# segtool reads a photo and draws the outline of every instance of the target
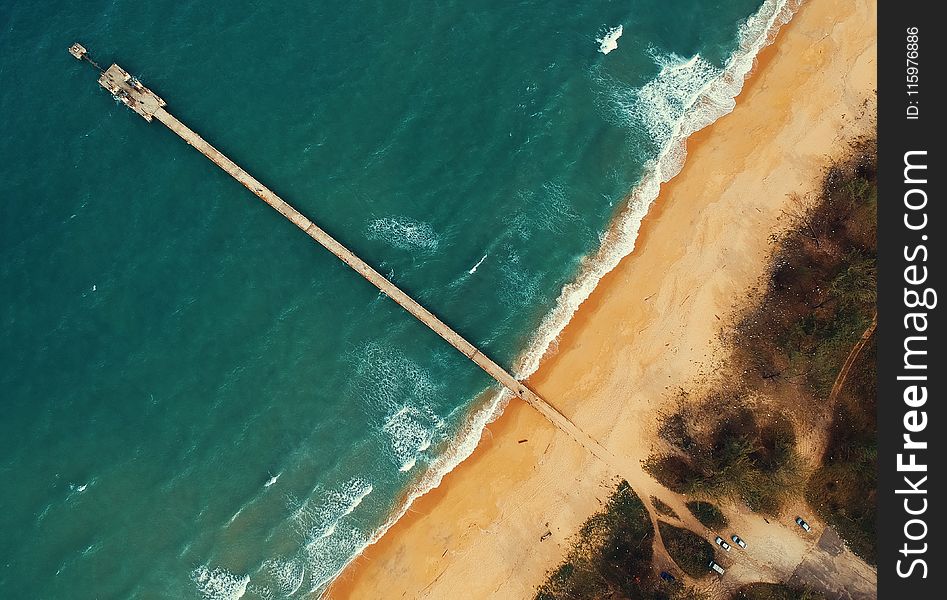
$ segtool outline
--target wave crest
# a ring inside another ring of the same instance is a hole
[[[237,600],[245,594],[250,580],[249,575],[237,575],[221,568],[215,568],[211,569],[205,565],[194,570],[191,575],[193,581],[202,597],[206,600]]]
[[[596,253],[584,259],[578,276],[561,291],[554,308],[545,318],[518,362],[515,374],[520,379],[527,378],[537,370],[542,358],[557,341],[561,333],[581,304],[589,297],[599,281],[634,249],[641,223],[659,192],[661,186],[679,173],[685,160],[687,138],[731,111],[759,52],[771,43],[781,27],[791,19],[802,0],[766,0],[759,10],[740,27],[738,48],[722,69],[716,69],[698,55],[685,61],[671,59],[663,65],[657,77],[638,89],[629,111],[648,131],[659,150],[657,157],[646,165],[644,176],[628,197],[622,210],[604,235]]]
[[[759,51],[771,43],[779,29],[790,20],[802,0],[766,0],[759,10],[744,23],[740,30],[739,46],[722,70],[713,67],[698,55],[686,60],[672,56],[657,58],[661,71],[656,78],[636,91],[635,100],[628,108],[630,115],[645,126],[658,150],[657,158],[647,163],[644,177],[626,199],[625,206],[604,235],[595,254],[585,259],[575,280],[563,288],[553,309],[542,322],[527,349],[519,359],[514,375],[523,380],[536,372],[542,358],[555,343],[566,325],[600,280],[634,249],[641,221],[657,196],[661,185],[679,173],[686,155],[685,144],[688,137],[733,110],[738,95]],[[366,537],[350,531],[353,550],[335,572],[326,576],[313,590],[324,590],[333,579],[366,548],[377,541],[408,511],[415,500],[440,485],[443,477],[472,454],[479,442],[487,425],[501,413],[512,396],[505,390],[496,390],[485,402],[474,409],[442,452],[435,456],[417,483],[410,488],[403,501],[383,524]],[[380,222],[375,228],[381,231],[406,231],[412,228]],[[620,25],[611,42],[616,46],[621,32]],[[611,29],[601,41],[616,31]]]
[[[596,39],[599,44],[599,52],[606,55],[617,48],[618,44],[617,41],[621,36],[623,32],[623,25],[619,25],[608,29],[602,37]]]
[[[428,251],[435,251],[439,244],[439,237],[432,226],[428,223],[401,218],[383,218],[374,220],[368,224],[366,234],[368,238],[382,241],[394,247],[405,250],[418,249]]]

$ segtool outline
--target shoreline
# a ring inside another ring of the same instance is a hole
[[[827,3],[813,0],[804,4],[774,42],[758,53],[752,74],[744,82],[735,111],[686,138],[688,158],[680,174],[661,186],[660,193],[642,220],[633,252],[601,278],[548,351],[528,383],[593,435],[634,462],[647,457],[650,416],[660,403],[665,382],[652,379],[650,385],[633,385],[642,376],[662,374],[675,385],[695,375],[693,362],[708,356],[720,324],[703,322],[700,327],[674,327],[693,320],[694,295],[701,295],[705,305],[714,291],[717,320],[727,317],[733,306],[711,284],[729,284],[729,292],[742,293],[759,275],[765,257],[769,232],[778,226],[778,210],[772,206],[754,206],[763,216],[754,218],[761,227],[744,245],[749,247],[742,264],[726,274],[731,281],[715,282],[714,261],[732,243],[707,234],[694,240],[707,256],[696,262],[710,265],[711,281],[688,287],[670,277],[651,278],[639,272],[648,265],[673,271],[689,252],[672,234],[693,232],[701,211],[726,210],[708,199],[699,211],[681,203],[694,189],[695,161],[722,152],[742,154],[733,164],[744,164],[756,158],[745,135],[734,141],[724,134],[740,128],[735,115],[761,110],[745,108],[756,97],[780,94],[769,89],[786,83],[777,76],[767,79],[778,63],[784,71],[788,53],[807,54],[822,27],[802,27],[799,20],[836,15]],[[326,593],[331,597],[368,597],[399,588],[409,595],[428,594],[438,598],[437,588],[460,584],[488,593],[487,585],[501,582],[514,596],[533,590],[547,570],[555,566],[570,536],[606,495],[612,475],[575,447],[524,403],[513,402],[486,428],[474,453],[442,477],[441,484],[415,500],[407,512],[343,571]],[[793,86],[772,104],[787,118],[780,120],[764,119],[772,130],[785,130],[794,115]],[[622,339],[604,344],[607,365],[583,357],[590,342],[602,344],[602,336]],[[730,169],[730,181],[711,170],[710,184],[727,191],[743,172]],[[820,150],[806,154],[809,159],[830,153],[834,128],[820,132]],[[639,396],[616,407],[600,400],[630,389]],[[802,192],[806,177],[796,172],[785,192]],[[642,337],[671,341],[654,347],[633,339],[646,330],[658,330]],[[620,357],[629,360],[628,373],[613,377]],[[848,14],[873,13],[870,0]],[[605,386],[594,384],[601,373],[614,380]],[[631,424],[618,422],[612,411],[633,418]],[[676,336],[692,343],[669,349]],[[665,306],[663,310],[647,299],[656,296]],[[674,313],[674,324],[665,324],[668,311]],[[602,330],[602,326],[620,329],[621,335]],[[852,56],[832,60],[820,55],[823,61],[837,63]],[[673,363],[673,367],[654,367],[663,361]],[[552,539],[536,544],[547,531]],[[615,308],[622,299],[631,305]],[[803,79],[819,80],[817,73]],[[602,314],[610,311],[621,319]]]
[[[624,198],[605,231],[603,241],[595,252],[587,256],[575,279],[563,288],[552,311],[540,322],[525,351],[515,361],[515,377],[526,382],[539,370],[543,361],[555,354],[562,337],[574,319],[584,314],[580,308],[587,303],[599,285],[642,241],[647,219],[657,208],[660,190],[667,182],[659,183],[642,216],[636,222],[631,214],[635,210],[636,194],[648,192],[644,188],[655,184],[654,179],[659,178],[664,159],[677,148],[685,157],[692,140],[707,130],[720,116],[675,143],[674,137],[654,163],[659,172],[649,172],[628,196]],[[370,547],[377,544],[395,526],[408,515],[415,503],[441,486],[444,478],[472,458],[483,443],[483,436],[489,434],[488,426],[503,416],[513,398],[507,390],[490,388],[473,402],[463,430],[438,459],[454,465],[448,468],[430,468],[418,481],[407,488],[397,502],[397,507],[380,527],[375,530],[363,548],[349,559],[338,574],[315,589],[332,589],[336,578],[343,573]],[[733,56],[740,58],[730,66],[739,70],[746,50],[744,43],[761,44],[761,48],[749,56],[751,65],[741,80],[739,92],[733,98],[734,104],[749,85],[759,64],[765,63],[764,53],[771,49],[777,33],[788,24],[803,0],[764,0],[764,4],[750,19],[763,16],[765,6],[772,5],[771,22],[755,37],[745,38],[746,32],[741,32],[741,46]],[[719,75],[725,88],[732,84],[729,67]],[[693,116],[685,113],[677,123],[692,125]],[[718,89],[711,85],[698,94],[698,99]],[[589,291],[582,290],[585,277],[593,277]],[[629,225],[634,229],[630,242],[626,238]],[[595,270],[604,266],[605,270],[596,277]]]
[[[636,249],[643,224],[659,199],[663,188],[678,174],[685,164],[690,140],[731,112],[757,69],[761,55],[770,48],[779,32],[790,22],[804,0],[764,0],[762,6],[741,26],[738,47],[723,70],[705,85],[691,98],[692,104],[674,123],[661,151],[652,163],[648,165],[641,180],[622,201],[605,230],[599,248],[585,258],[575,278],[563,288],[552,311],[540,322],[524,353],[517,360],[516,377],[528,380],[539,368],[544,358],[555,351],[556,344],[564,331],[604,278]],[[697,62],[700,55],[670,69],[675,70]],[[667,66],[662,69],[657,79],[663,76]]]

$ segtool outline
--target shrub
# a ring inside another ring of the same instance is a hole
[[[728,526],[728,521],[726,517],[718,507],[710,502],[698,501],[691,501],[686,503],[687,507],[697,520],[710,529],[715,530],[720,530]]]
[[[806,487],[806,498],[819,515],[836,529],[852,551],[872,564],[876,564],[875,529],[876,510],[875,473],[877,453],[875,399],[876,395],[875,351],[873,343],[864,349],[849,375],[844,392],[840,395],[829,432],[829,439],[822,464],[811,476]]]
[[[798,463],[795,454],[795,433],[788,418],[778,413],[770,416],[761,424],[756,415],[745,406],[743,399],[732,394],[713,393],[704,400],[699,410],[709,415],[699,421],[703,434],[677,414],[666,416],[667,421],[684,423],[684,434],[693,441],[688,450],[650,456],[643,467],[668,489],[679,493],[734,496],[743,500],[752,510],[768,514],[776,514],[785,498],[797,487]]]
[[[655,584],[651,566],[653,531],[649,515],[643,503],[624,480],[616,488],[603,510],[593,515],[583,524],[564,563],[551,573],[544,584],[538,589],[537,598],[548,600],[574,598],[591,598],[620,594],[626,597],[647,597]]]
[[[690,530],[673,526],[663,521],[659,521],[659,530],[666,549],[672,558],[683,571],[692,577],[698,578],[710,572],[709,563],[715,558],[714,548],[708,541]]]
[[[755,583],[744,586],[738,589],[731,598],[734,600],[825,600],[824,596],[820,593],[805,588],[795,587],[783,584],[773,583]]]
[[[679,517],[673,509],[673,508],[668,505],[660,499],[652,495],[651,500],[653,505],[656,511],[661,515],[677,519],[679,519]]]

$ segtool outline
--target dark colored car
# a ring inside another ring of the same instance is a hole
[[[796,524],[801,527],[801,528],[807,532],[811,532],[811,528],[809,524],[804,520],[800,517],[798,515],[795,519]]]

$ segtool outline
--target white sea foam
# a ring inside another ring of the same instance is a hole
[[[275,484],[278,480],[282,473],[277,473],[276,475],[272,475],[264,484],[264,487],[267,488]]]
[[[507,305],[520,306],[530,306],[540,292],[540,285],[543,274],[531,271],[524,267],[520,258],[515,249],[510,249],[506,260],[501,264],[500,269],[506,283],[498,292],[502,299]]]
[[[353,382],[364,400],[367,407],[392,415],[406,409],[404,403],[405,398],[419,399],[423,402],[436,396],[439,391],[439,385],[422,367],[407,359],[396,351],[381,344],[371,343],[359,349],[354,356],[356,363],[356,376]]]
[[[447,449],[436,456],[420,479],[408,492],[404,501],[388,518],[383,524],[366,537],[360,537],[353,534],[350,540],[353,544],[357,542],[357,546],[353,546],[345,561],[339,564],[335,570],[327,574],[321,582],[311,588],[313,592],[324,591],[332,580],[337,575],[369,546],[377,541],[408,511],[415,500],[439,486],[444,476],[471,455],[478,444],[487,425],[497,417],[512,396],[505,390],[501,390],[492,395],[484,405],[477,407],[452,439]],[[333,561],[331,554],[327,561]]]
[[[434,440],[441,440],[446,438],[446,425],[431,407],[440,394],[440,388],[426,370],[392,350],[377,344],[370,344],[359,351],[357,358],[357,375],[354,383],[359,388],[363,406],[382,414],[380,428],[387,440],[391,459],[402,473],[412,469]]]
[[[603,36],[595,39],[599,44],[599,52],[607,55],[609,53],[618,48],[618,43],[617,41],[623,33],[623,25],[619,25],[608,29]]]
[[[538,208],[529,218],[530,223],[529,227],[533,230],[541,229],[558,234],[568,230],[572,230],[580,218],[571,205],[569,199],[569,192],[561,183],[554,181],[547,181],[532,196],[539,199]]]
[[[487,258],[487,254],[485,254],[472,268],[468,270],[468,274],[472,275],[473,274],[474,274]]]
[[[266,571],[275,584],[275,592],[282,598],[286,598],[290,597],[300,589],[305,581],[306,573],[305,563],[300,560],[272,559],[264,562],[264,567]]]
[[[307,500],[300,505],[291,500],[295,510],[291,520],[300,540],[300,553],[293,559],[280,558],[271,560],[266,565],[271,579],[276,581],[276,591],[287,597],[303,586],[308,581],[311,588],[316,591],[323,586],[340,570],[349,556],[360,551],[365,541],[365,536],[347,519],[373,491],[373,485],[361,478],[354,478],[339,487]],[[294,591],[285,593],[289,587]]]
[[[633,94],[634,102],[627,108],[630,116],[641,122],[660,151],[655,159],[646,166],[646,174],[625,202],[625,206],[602,238],[598,252],[585,259],[575,280],[563,288],[553,309],[542,322],[527,350],[518,361],[516,375],[523,379],[535,372],[542,358],[557,339],[578,308],[589,296],[601,278],[615,267],[619,261],[633,251],[641,222],[658,194],[661,185],[673,178],[682,168],[686,154],[685,144],[688,137],[733,110],[738,95],[759,51],[770,43],[781,26],[790,20],[799,2],[792,0],[768,0],[740,28],[739,47],[722,70],[717,70],[698,55],[685,61],[673,56],[661,57],[657,62],[662,67],[658,76]]]
[[[373,488],[370,484],[365,486],[356,494],[343,512],[340,518],[347,516],[354,512],[355,510],[373,490]]]
[[[244,504],[246,505],[241,506],[232,516],[229,520],[227,524],[228,526],[232,524],[242,513],[247,507],[248,505]]]
[[[646,174],[626,200],[624,208],[604,235],[597,253],[585,259],[576,280],[564,287],[553,310],[543,321],[517,365],[516,375],[523,380],[535,372],[542,358],[557,339],[578,308],[589,296],[600,279],[617,265],[619,261],[633,251],[641,221],[657,196],[661,185],[676,175],[684,164],[686,138],[730,112],[759,51],[770,43],[781,26],[789,21],[801,0],[767,0],[759,10],[741,27],[739,48],[722,70],[716,70],[699,56],[684,59],[672,56],[659,57],[656,61],[661,68],[659,75],[634,94],[636,101],[627,106],[630,117],[644,120],[643,124],[660,150],[656,159],[647,165]],[[425,473],[409,492],[404,501],[383,524],[354,548],[347,560],[312,590],[321,590],[368,546],[380,539],[408,510],[415,500],[440,484],[444,476],[471,455],[479,442],[486,426],[501,413],[511,396],[505,389],[492,395],[486,403],[475,408],[443,452],[434,457]],[[611,41],[617,46],[620,29]],[[352,541],[356,542],[360,537],[353,534]]]
[[[95,482],[95,478],[91,478],[88,482],[80,483],[69,483],[68,486],[69,491],[74,495],[83,493]]]
[[[311,592],[318,592],[324,589],[344,566],[348,562],[342,557],[357,555],[367,546],[368,538],[364,533],[354,527],[347,526],[340,529],[333,538],[322,538],[313,540],[305,546],[306,557],[311,571],[309,588]]]
[[[212,569],[205,565],[197,568],[192,572],[191,577],[202,597],[206,600],[239,600],[246,592],[251,578],[247,575],[236,575],[224,569],[218,568]]]
[[[99,551],[104,545],[103,541],[99,540],[92,543],[85,547],[80,553],[84,556],[88,556],[93,554]]]
[[[397,248],[408,250],[418,249],[428,251],[435,251],[439,244],[439,237],[433,228],[429,223],[415,221],[402,218],[381,218],[369,223],[366,230],[366,235],[371,239],[379,240]]]
[[[420,453],[431,446],[431,436],[437,432],[438,417],[426,406],[419,407],[412,405],[407,405],[386,420],[382,429],[389,439],[390,447],[397,463],[401,465],[399,470],[406,471],[411,469],[416,463]]]
[[[313,505],[311,501],[306,503],[295,512],[293,518],[297,530],[305,540],[320,539],[330,537],[342,519],[352,513],[373,490],[373,485],[361,478],[353,478],[337,489],[329,491],[319,499],[318,504]]]
[[[305,587],[314,591],[321,589],[342,567],[348,557],[360,551],[364,546],[367,537],[348,519],[373,491],[373,485],[361,478],[354,478],[335,488],[315,495],[301,502],[290,495],[285,496],[292,511],[290,522],[295,530],[299,543],[296,553],[289,557],[274,557],[264,562],[255,581],[246,588],[252,596],[270,600],[289,598]],[[219,574],[216,580],[227,582],[227,578]],[[195,571],[195,579],[203,573]]]

